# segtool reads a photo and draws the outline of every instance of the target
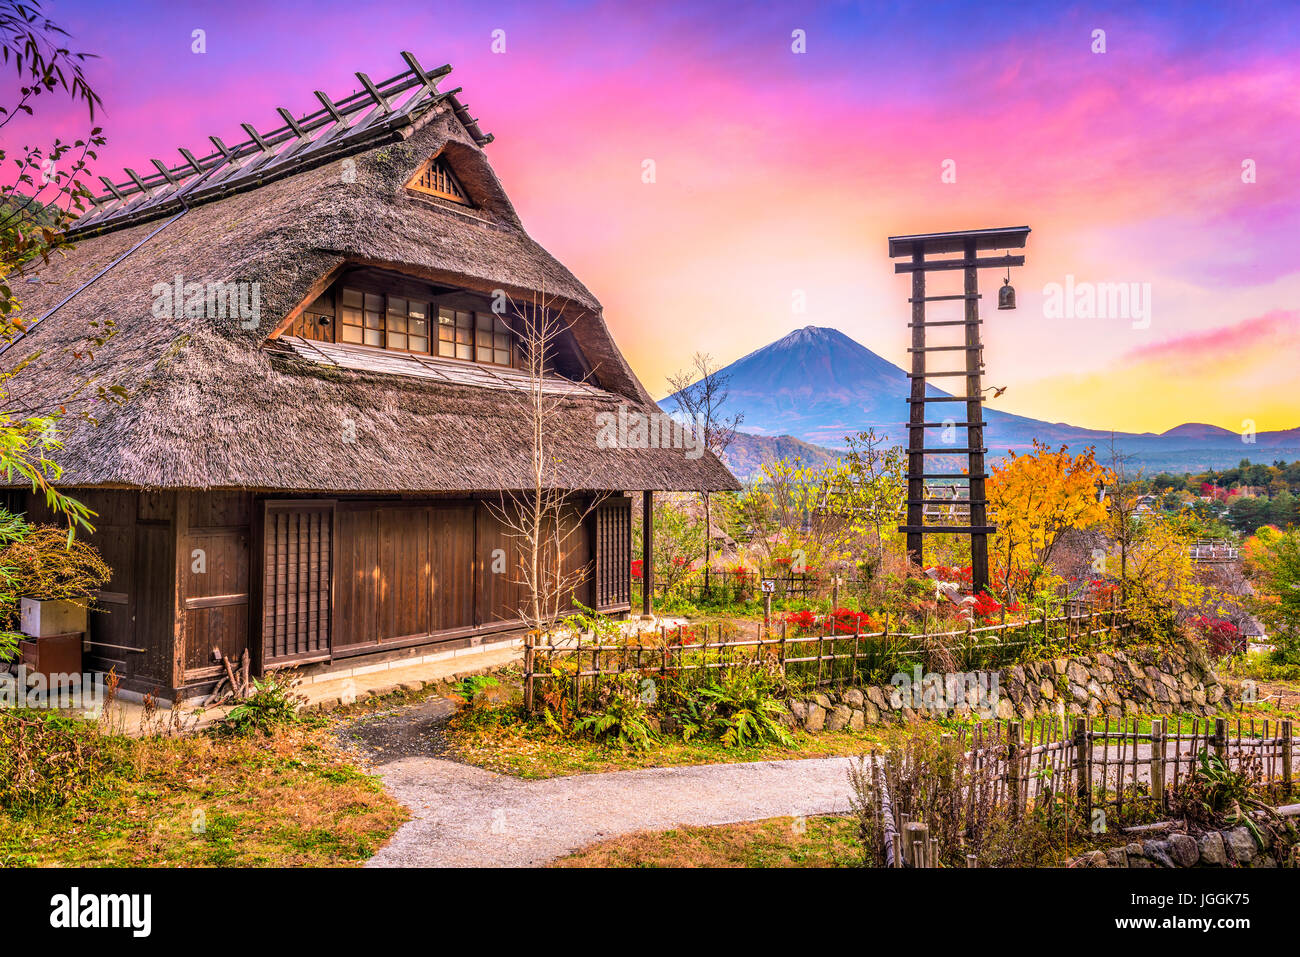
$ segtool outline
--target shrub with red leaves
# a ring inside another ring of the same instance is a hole
[[[1189,621],[1205,642],[1211,655],[1215,657],[1220,657],[1230,654],[1244,652],[1246,648],[1246,642],[1238,627],[1226,620],[1200,614]]]
[[[867,614],[853,611],[847,608],[836,608],[830,616],[831,633],[836,635],[845,634],[856,634],[874,631],[871,619]]]
[[[787,614],[784,619],[787,625],[798,633],[807,633],[812,631],[817,623],[817,616],[810,610],[804,610]]]
[[[632,578],[639,580],[642,578],[642,559],[631,560],[631,569],[630,573]]]

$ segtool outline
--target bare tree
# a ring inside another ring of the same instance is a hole
[[[512,407],[529,436],[528,486],[501,494],[500,499],[487,505],[517,546],[513,583],[522,586],[524,594],[517,612],[522,622],[535,637],[550,633],[572,608],[574,591],[586,580],[586,569],[565,571],[565,557],[586,521],[605,496],[601,494],[579,495],[574,491],[588,486],[596,467],[580,478],[573,477],[572,462],[566,462],[553,447],[553,432],[567,398],[565,391],[553,388],[554,377],[547,372],[553,368],[556,342],[567,331],[567,324],[552,308],[544,292],[526,304],[510,303],[521,348],[527,387],[512,394]]]
[[[742,411],[727,416],[725,410],[730,394],[730,375],[719,370],[714,364],[711,355],[697,352],[693,357],[691,366],[685,370],[668,376],[667,381],[677,411],[689,417],[703,432],[703,445],[720,459],[735,439],[737,430],[745,418]],[[705,515],[705,546],[704,565],[706,577],[709,571],[713,533],[711,518],[710,491],[704,490],[700,492]]]

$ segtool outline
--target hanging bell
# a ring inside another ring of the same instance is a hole
[[[999,289],[998,300],[998,310],[1012,310],[1016,309],[1016,296],[1015,289],[1010,284],[1009,276],[1004,279],[1004,285]]]

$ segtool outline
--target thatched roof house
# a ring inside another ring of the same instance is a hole
[[[213,646],[236,658],[248,647],[258,668],[285,662],[331,662],[353,653],[409,653],[434,641],[473,642],[517,624],[518,583],[493,581],[483,567],[493,548],[516,548],[486,501],[532,486],[532,434],[526,420],[532,388],[546,394],[549,483],[571,493],[573,517],[582,527],[564,564],[587,571],[580,600],[615,612],[629,609],[630,491],[736,489],[735,480],[711,454],[645,440],[608,441],[600,425],[659,411],[616,347],[594,295],[527,234],[483,152],[489,140],[455,95],[436,88],[449,67],[428,73],[406,53],[407,70],[378,84],[359,74],[364,90],[336,102],[318,93],[322,108],[266,133],[246,124],[248,139],[232,148],[214,137],[212,153],[112,183],[73,232],[76,248],[21,289],[24,316],[41,319],[0,356],[5,371],[33,353],[56,356],[111,319],[117,333],[79,369],[131,396],[63,434],[63,484],[101,513],[95,540],[116,572],[91,631],[93,663],[125,675],[129,687],[195,692],[216,678]],[[22,394],[33,403],[58,400],[69,385],[58,363],[36,363],[20,372]],[[539,382],[527,363],[529,329],[549,316],[559,327]]]

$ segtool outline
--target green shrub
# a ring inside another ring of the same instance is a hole
[[[281,728],[305,723],[309,720],[298,709],[306,699],[292,690],[296,682],[279,672],[254,680],[254,693],[241,701],[221,719],[214,723],[213,730],[218,734],[245,737],[257,732],[268,736]]]
[[[472,707],[488,689],[500,686],[497,678],[485,675],[471,675],[460,680],[452,689],[453,694],[463,699],[467,705]]]
[[[758,668],[731,668],[709,683],[692,687],[673,689],[667,697],[666,707],[682,728],[682,736],[686,741],[698,735],[715,738],[728,748],[741,748],[771,742],[788,746],[794,740],[781,720],[788,711],[779,696],[777,680]]]
[[[594,712],[576,719],[572,729],[575,734],[588,734],[597,740],[605,741],[636,750],[648,750],[658,737],[652,722],[652,718],[638,686],[638,676],[632,672],[611,677],[601,689],[599,706]]]

